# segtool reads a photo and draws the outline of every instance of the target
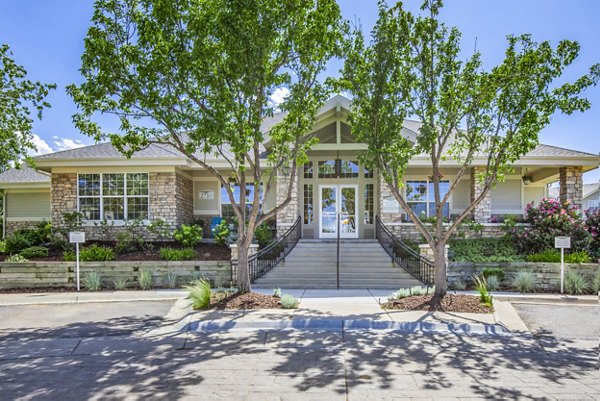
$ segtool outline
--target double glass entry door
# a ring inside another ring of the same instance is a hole
[[[319,238],[337,238],[337,231],[339,226],[340,238],[358,238],[357,215],[357,201],[358,185],[319,185],[320,203]],[[340,220],[338,226],[338,217]]]

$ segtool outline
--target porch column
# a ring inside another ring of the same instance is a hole
[[[486,223],[490,222],[491,218],[492,211],[491,198],[491,191],[489,191],[482,201],[476,206],[473,212],[473,218],[476,222],[481,223]],[[470,199],[471,203],[477,198],[478,198],[483,191],[484,187],[482,183],[481,183],[476,179],[476,175],[481,171],[481,168],[475,167],[471,169],[470,182]]]
[[[294,179],[291,196],[291,200],[286,207],[277,213],[276,221],[277,223],[277,235],[279,236],[284,234],[294,223],[299,213],[298,188],[298,178],[297,175]],[[289,169],[282,168],[282,171],[279,171],[277,177],[277,205],[281,204],[286,200],[290,176]],[[298,171],[302,171],[301,167]]]
[[[559,169],[560,198],[561,204],[567,201],[571,201],[572,203],[581,207],[582,203],[583,179],[582,180],[583,167],[579,166],[566,166]]]

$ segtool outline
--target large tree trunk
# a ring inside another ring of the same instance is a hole
[[[438,241],[434,250],[434,266],[435,272],[434,276],[435,294],[442,296],[447,293],[447,281],[446,262],[446,258],[445,247],[446,245],[444,241]]]
[[[251,291],[251,286],[249,274],[248,258],[249,248],[250,244],[246,244],[245,241],[238,241],[238,249],[237,272],[237,279],[238,291],[242,293],[246,293]]]

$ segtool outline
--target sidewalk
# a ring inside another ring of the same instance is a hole
[[[58,292],[36,293],[6,294],[0,294],[0,307],[5,306],[36,305],[41,304],[63,304],[86,303],[111,302],[163,301],[174,300],[187,296],[186,290],[170,289],[168,290],[134,291],[123,291],[79,292]]]

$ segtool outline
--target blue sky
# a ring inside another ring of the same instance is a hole
[[[59,87],[48,97],[53,107],[45,113],[44,120],[35,122],[34,133],[39,136],[40,151],[59,150],[93,142],[90,138],[80,135],[71,122],[71,115],[77,111],[71,99],[65,92],[65,84],[80,82],[79,68],[83,42],[93,10],[93,0],[0,0],[0,42],[10,44],[16,61],[28,70],[30,79],[56,83]],[[571,80],[586,72],[592,64],[600,62],[600,21],[600,0],[447,0],[441,18],[449,25],[458,27],[463,32],[463,50],[470,55],[477,39],[477,48],[481,51],[487,68],[501,61],[506,44],[506,34],[531,33],[536,41],[549,40],[555,45],[560,39],[578,40],[582,47],[580,56],[567,72],[564,78]],[[589,90],[586,95],[592,102],[592,108],[585,113],[568,116],[556,114],[551,124],[539,134],[541,142],[598,154],[600,147],[600,86]],[[376,0],[338,0],[344,17],[352,21],[359,20],[365,31],[370,31],[377,17]],[[585,175],[586,183],[600,180],[600,172],[596,170]],[[415,12],[422,0],[406,0],[404,5]],[[336,76],[341,63],[332,61],[327,72]]]

